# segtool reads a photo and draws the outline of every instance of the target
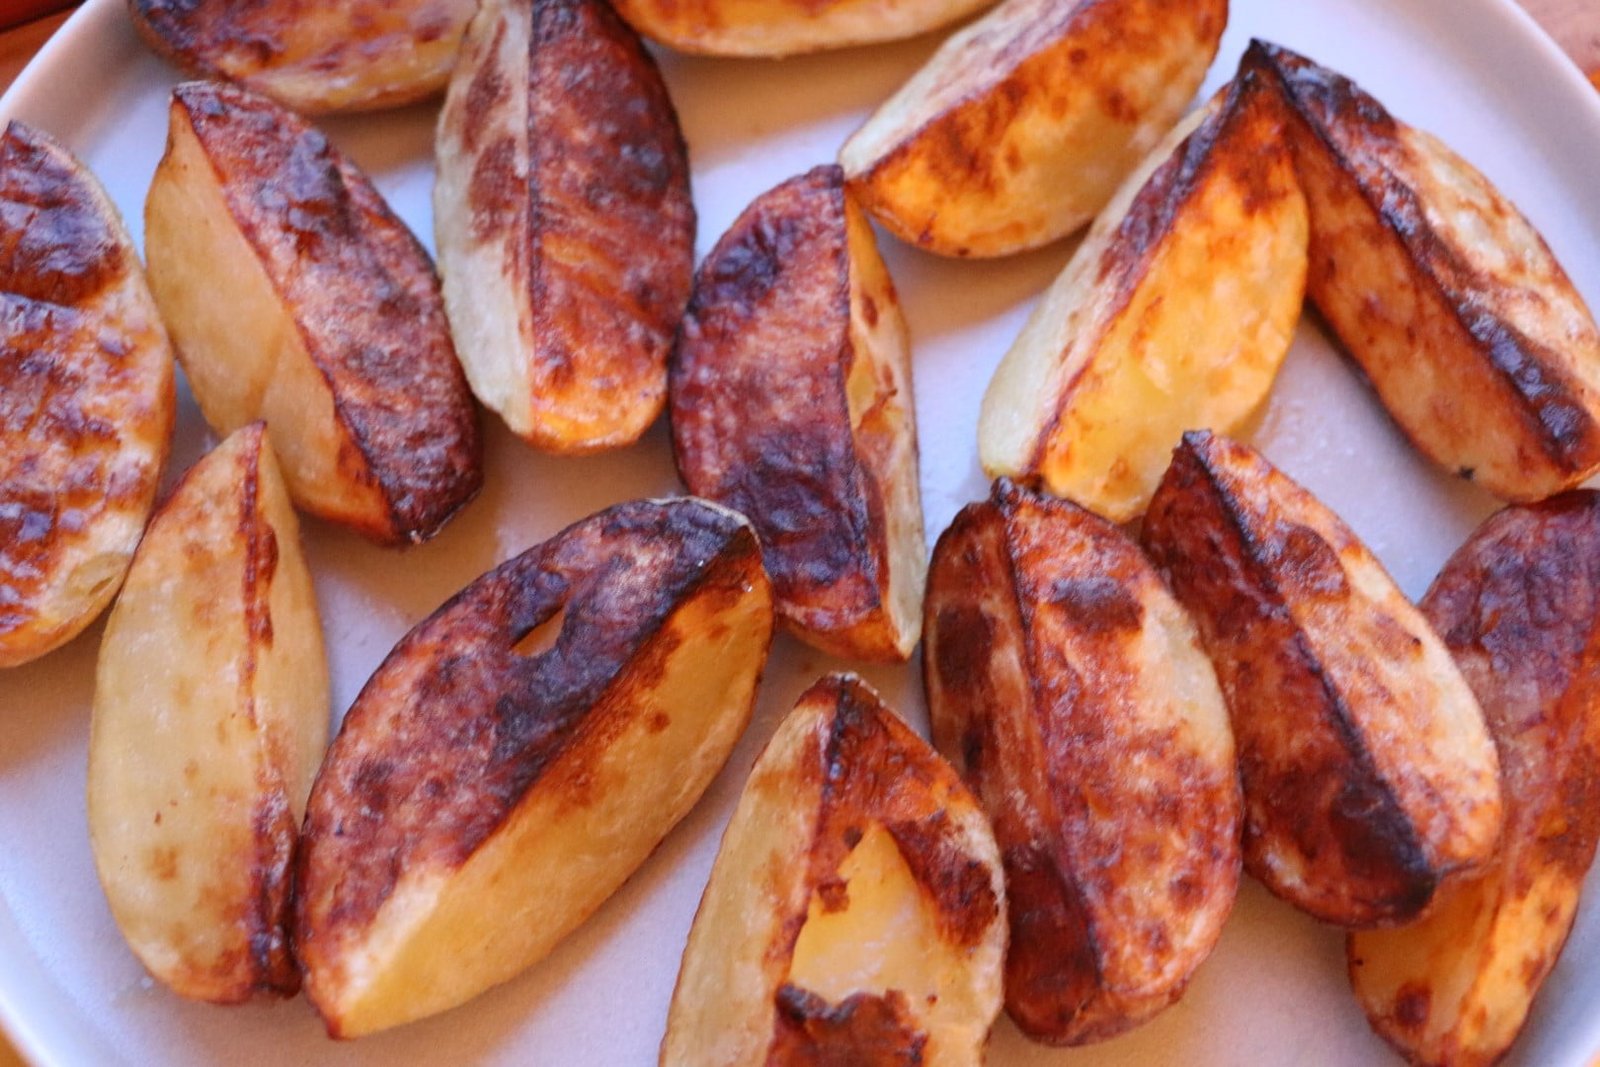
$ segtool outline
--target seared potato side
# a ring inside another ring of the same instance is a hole
[[[1390,116],[1379,102],[1345,78],[1283,48],[1256,42],[1244,64],[1274,81],[1292,119],[1287,125],[1311,216],[1310,296],[1402,430],[1432,460],[1503,498],[1526,503],[1576,485],[1600,468],[1600,332],[1586,305],[1536,230],[1490,182],[1439,140]]]
[[[1437,635],[1355,535],[1321,503],[1243,444],[1202,431],[1186,434],[1144,520],[1143,543],[1193,617],[1215,668],[1232,717],[1245,804],[1244,851],[1245,867],[1275,893],[1318,918],[1351,928],[1398,924],[1422,915],[1441,885],[1483,869],[1496,843],[1503,817],[1498,762],[1478,704]]]
[[[1509,508],[1488,520],[1451,559],[1421,604],[1477,695],[1497,746],[1503,775],[1506,815],[1501,844],[1492,862],[1478,878],[1442,889],[1432,912],[1421,922],[1398,930],[1355,933],[1348,944],[1352,985],[1375,1029],[1414,1063],[1447,1067],[1487,1067],[1505,1054],[1522,1027],[1533,999],[1561,954],[1600,835],[1600,495],[1582,490],[1534,506]]]
[[[310,999],[334,1036],[353,1037],[446,1010],[513,976],[543,957],[631,875],[700,797],[747,724],[773,629],[772,598],[755,533],[741,516],[702,501],[681,500],[621,504],[583,521],[479,578],[408,634],[373,675],[346,717],[313,790],[297,865],[295,945]]]
[[[783,619],[799,638],[836,655],[882,661],[905,661],[918,641],[926,555],[917,472],[917,451],[909,350],[903,315],[868,222],[844,186],[840,168],[823,165],[762,195],[738,218],[701,265],[670,370],[670,410],[677,467],[690,490],[749,515],[761,536]]]
[[[1005,896],[999,853],[984,815],[952,769],[853,675],[830,675],[811,687],[781,724],[752,771],[725,835],[688,939],[662,1045],[661,1067],[727,1067],[748,1064],[920,1064],[931,1067],[962,1067],[979,1063],[1001,999]]]
[[[141,35],[153,49],[194,75],[237,81],[303,113],[370,110],[401,105],[428,97],[443,87],[456,60],[464,30],[476,6],[475,0],[343,0],[339,3],[305,3],[292,0],[241,3],[236,0],[129,0],[128,8]]]
[[[632,443],[656,420],[665,402],[667,354],[690,292],[695,226],[686,149],[671,102],[653,57],[603,0],[486,0],[474,22],[438,124],[435,229],[446,302],[458,350],[476,395],[529,444],[557,453],[585,453]]]
[[[1128,521],[1143,511],[1182,432],[1198,425],[1226,431],[1242,423],[1266,397],[1292,341],[1305,293],[1307,220],[1273,99],[1260,79],[1246,73],[1177,130],[1124,185],[1039,305],[997,369],[983,400],[979,425],[979,456],[987,473],[1031,480],[1116,522]]]
[[[992,4],[995,0],[694,0],[693,4],[672,0],[616,0],[617,11],[641,33],[680,52],[734,56],[777,57],[907,38],[952,23]]]
[[[90,172],[53,139],[13,121],[0,136],[0,668],[24,664],[65,644],[98,617],[121,585],[153,504],[173,428],[175,408],[173,357],[132,242],[111,202]]]
[[[226,433],[261,418],[268,422],[292,498],[304,509],[386,544],[426,541],[476,493],[481,483],[481,449],[472,399],[453,349],[436,280],[425,252],[364,176],[309,124],[264,97],[221,83],[186,83],[173,91],[167,149],[147,194],[145,235],[151,286],[199,406],[211,427]]]
[[[1129,1030],[1176,1001],[1216,943],[1234,900],[1239,878],[1241,801],[1229,720],[1212,666],[1200,649],[1192,623],[1135,544],[1114,526],[1070,504],[1034,494],[1001,480],[988,501],[965,507],[935,546],[925,609],[924,678],[935,742],[976,792],[992,821],[1005,863],[1011,934],[1005,974],[1007,1010],[1025,1034],[1053,1044],[1084,1044]]]
[[[311,783],[326,746],[329,714],[328,674],[315,596],[299,542],[297,521],[261,424],[239,430],[191,468],[151,522],[105,630],[96,674],[88,769],[88,818],[93,855],[112,912],[131,949],[153,976],[183,996],[222,1003],[243,1001],[258,991],[291,995],[300,985],[288,943],[291,860]]]
[[[845,143],[838,158],[863,206],[901,239],[930,251],[951,256],[1001,256],[1044,245],[1078,229],[1104,207],[1120,184],[1178,120],[1214,58],[1228,15],[1226,0],[1007,0],[988,15],[959,31]]]

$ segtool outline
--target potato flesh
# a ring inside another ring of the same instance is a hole
[[[617,11],[645,35],[682,52],[734,56],[777,57],[911,37],[958,20],[991,4],[994,0],[823,0],[697,0],[689,5],[666,0],[618,0]]]

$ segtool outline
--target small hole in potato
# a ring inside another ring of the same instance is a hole
[[[566,615],[566,607],[562,606],[552,616],[529,631],[512,646],[512,652],[517,655],[531,658],[541,655],[554,646],[564,626]]]

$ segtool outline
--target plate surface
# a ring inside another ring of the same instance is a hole
[[[752,727],[703,802],[595,918],[528,974],[447,1015],[347,1045],[329,1042],[303,1000],[223,1010],[182,1002],[152,984],[123,945],[95,880],[84,821],[84,769],[98,624],[65,649],[0,679],[0,1018],[38,1064],[653,1064],[682,947],[723,826],[758,750],[795,697],[822,671],[846,666],[780,637]],[[1353,76],[1403,118],[1443,136],[1508,192],[1542,230],[1591,306],[1600,306],[1600,99],[1510,0],[1234,0],[1232,22],[1204,94],[1224,82],[1251,34],[1283,42]],[[381,551],[316,521],[305,524],[332,664],[334,706],[342,712],[396,639],[471,578],[580,517],[622,499],[679,492],[663,425],[635,447],[606,456],[564,461],[530,452],[493,424],[484,494],[432,544],[403,553]],[[1005,1020],[996,1029],[989,1062],[1008,1065],[1384,1064],[1398,1062],[1370,1032],[1346,985],[1341,934],[1302,917],[1247,880],[1221,943],[1180,1004],[1134,1034],[1082,1051],[1028,1045]],[[1477,489],[1442,476],[1413,453],[1309,317],[1251,440],[1348,520],[1414,597],[1477,522],[1497,506]],[[702,255],[754,195],[832,155],[857,123],[930,55],[936,37],[901,44],[777,62],[665,58],[664,67],[691,149]],[[948,263],[882,240],[913,330],[924,505],[931,542],[961,505],[986,493],[974,450],[978,403],[989,375],[1039,294],[1068,258],[1069,244],[998,263]],[[166,92],[177,76],[140,46],[118,0],[90,0],[0,103],[0,118],[22,118],[54,133],[88,161],[140,237],[143,194],[164,145]],[[1594,876],[1576,929],[1511,1063],[1585,1067],[1600,1048],[1600,880]],[[431,106],[324,124],[431,247]],[[926,725],[916,667],[860,671],[914,724]],[[184,396],[169,481],[215,441]]]

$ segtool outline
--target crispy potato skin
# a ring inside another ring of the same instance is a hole
[[[751,517],[760,533],[784,620],[800,638],[835,654],[884,661],[904,661],[918,640],[921,580],[925,561],[916,473],[915,423],[911,410],[910,367],[901,309],[860,213],[850,204],[839,167],[821,166],[762,195],[738,218],[701,265],[670,368],[670,410],[676,466],[692,493],[719,501]],[[875,291],[863,293],[856,281],[864,273],[879,278]]]
[[[735,56],[777,57],[910,37],[958,20],[991,4],[994,0],[618,0],[617,11],[641,33],[680,52]]]
[[[1415,1065],[1488,1067],[1506,1052],[1522,1028],[1532,1001],[1561,954],[1600,835],[1600,495],[1578,490],[1532,506],[1507,508],[1487,521],[1448,562],[1421,605],[1477,694],[1499,751],[1507,815],[1499,851],[1479,878],[1442,890],[1432,915],[1412,927],[1353,934],[1348,944],[1352,984],[1375,1029]]]
[[[172,434],[175,412],[173,357],[129,236],[114,208],[90,174],[60,144],[20,123],[11,122],[0,137],[0,668],[28,662],[66,643],[92,621],[116,594],[149,515]]]
[[[1577,484],[1600,468],[1600,328],[1538,232],[1487,179],[1438,140],[1397,120],[1353,82],[1286,49],[1256,41],[1243,64],[1275,82],[1290,119],[1288,129],[1312,221],[1309,294],[1402,430],[1435,462],[1509,501],[1535,501]]]
[[[634,442],[658,416],[665,402],[667,356],[689,295],[693,272],[695,224],[687,152],[673,106],[653,57],[603,0],[487,0],[473,24],[461,66],[452,82],[438,128],[439,181],[435,189],[436,231],[447,306],[464,364],[477,395],[532,446],[560,453],[588,453]]]
[[[1117,187],[1182,115],[1215,55],[1228,16],[1227,0],[1011,0],[950,38],[923,68],[841,148],[840,161],[861,204],[901,239],[935,253],[955,256],[1001,256],[1041,246],[1084,226],[1111,198]]]
[[[154,50],[193,75],[237,81],[304,113],[371,110],[398,106],[428,97],[443,87],[454,64],[463,34],[476,6],[473,0],[347,0],[338,4],[293,0],[241,3],[230,0],[129,0],[128,7],[136,28]]]
[[[964,508],[936,546],[926,602],[924,677],[935,741],[978,795],[992,819],[1006,868],[1011,932],[1006,979],[1008,1012],[1029,1037],[1054,1044],[1085,1044],[1129,1030],[1177,1000],[1215,944],[1233,902],[1239,878],[1241,801],[1230,728],[1221,693],[1188,619],[1134,543],[1114,527],[1071,504],[1039,496],[1001,480],[988,501]]]
[[[425,252],[364,176],[314,127],[266,98],[234,86],[188,82],[174,90],[168,160],[176,138],[190,131],[210,174],[174,180],[215,180],[227,211],[293,322],[294,339],[242,337],[227,341],[233,351],[218,351],[180,316],[168,314],[179,355],[209,421],[226,432],[235,419],[278,418],[281,437],[294,410],[271,411],[270,379],[286,375],[284,367],[261,363],[263,345],[284,343],[281,360],[301,359],[299,345],[331,397],[336,456],[329,458],[337,484],[330,487],[295,460],[302,442],[285,441],[285,473],[297,503],[387,545],[427,540],[473,497],[481,485],[481,446],[475,408],[452,345],[437,282]],[[151,243],[152,278],[164,308],[193,296],[180,290],[197,283],[164,240]],[[267,381],[252,382],[241,366],[260,371]],[[296,397],[286,401],[297,408],[320,398]]]
[[[1398,924],[1422,915],[1441,884],[1481,869],[1492,853],[1503,819],[1497,760],[1477,703],[1434,632],[1349,529],[1320,503],[1246,446],[1205,432],[1186,434],[1145,518],[1143,543],[1180,600],[1192,613],[1227,700],[1237,742],[1245,804],[1244,865],[1270,889],[1318,918],[1352,928]]]

